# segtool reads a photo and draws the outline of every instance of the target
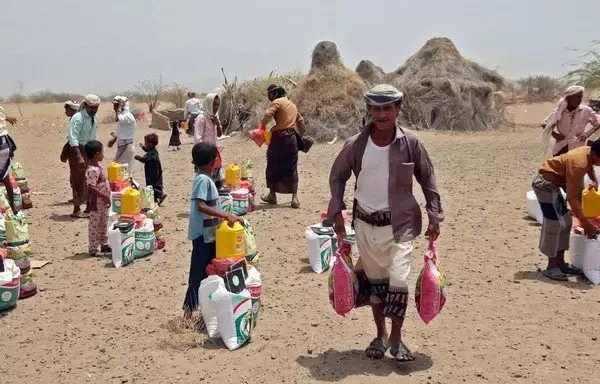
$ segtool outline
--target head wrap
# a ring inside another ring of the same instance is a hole
[[[117,104],[117,103],[121,104],[122,103],[125,109],[128,109],[129,107],[129,103],[127,97],[118,95],[113,98],[113,104]]]
[[[275,98],[275,99],[287,96],[284,88],[276,84],[272,84],[268,86],[267,90],[268,94],[271,94],[272,92],[276,92],[277,94]]]
[[[82,109],[84,105],[84,104],[92,107],[96,106],[100,106],[101,100],[97,95],[93,94],[89,94],[87,95],[86,95],[80,106],[80,109]]]
[[[216,115],[213,110],[214,102],[215,98],[218,98],[218,95],[215,93],[210,93],[208,94],[207,94],[203,102],[203,106],[204,114],[205,112],[208,116],[213,117]]]
[[[80,106],[77,102],[69,100],[65,102],[64,106],[69,108],[75,111],[78,111]]]
[[[554,111],[543,124],[546,124],[541,139],[544,146],[544,154],[547,155],[549,151],[553,141],[552,134],[554,128],[559,122],[562,115],[568,104],[567,99],[568,97],[576,95],[585,91],[584,87],[577,85],[569,86],[565,91],[562,98],[558,102]]]
[[[376,86],[364,94],[364,99],[367,105],[376,106],[384,105],[397,102],[402,100],[404,95],[397,89],[391,85],[385,84],[381,84]]]

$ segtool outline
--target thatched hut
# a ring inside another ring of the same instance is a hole
[[[357,65],[356,71],[361,78],[369,85],[376,85],[382,83],[385,75],[385,73],[383,69],[372,62],[368,60],[363,60]]]
[[[305,120],[307,129],[307,133],[319,140],[324,140],[336,137],[347,137],[359,131],[365,110],[363,99],[363,94],[367,89],[367,85],[356,72],[344,66],[337,47],[334,42],[322,41],[315,46],[312,56],[311,68],[307,76],[300,84],[297,93],[293,98]]]
[[[403,116],[410,124],[427,129],[469,131],[479,131],[498,128],[504,118],[504,104],[500,92],[505,80],[497,73],[468,60],[462,56],[449,38],[431,38],[419,51],[408,59],[405,64],[385,77],[385,81],[389,82],[405,93],[405,102],[403,106]]]

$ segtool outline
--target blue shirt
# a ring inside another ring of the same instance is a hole
[[[221,211],[220,197],[214,181],[208,176],[200,173],[195,176],[191,197],[190,208],[190,215],[188,231],[188,239],[192,241],[203,235],[205,243],[211,243],[215,241],[215,230],[219,223],[219,219],[211,216],[205,215],[199,211],[198,206],[200,200],[204,202],[207,206],[214,208]]]
[[[125,108],[118,116],[117,129],[117,137],[119,141],[124,141],[133,140],[135,136],[136,124],[135,116],[131,113],[129,108]]]
[[[73,115],[69,123],[68,138],[69,145],[72,147],[82,146],[86,144],[90,141],[96,139],[97,121],[97,116],[91,117],[84,108],[83,110]]]

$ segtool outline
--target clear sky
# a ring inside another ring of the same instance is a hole
[[[64,0],[2,0],[0,7],[0,32],[2,39],[0,57],[0,96],[11,94],[17,80],[24,81],[27,94],[43,89],[103,94],[132,88],[139,80],[162,75],[167,80],[180,82],[203,91],[221,85],[221,65],[232,79],[235,74],[242,79],[267,75],[273,68],[280,72],[309,69],[311,50],[319,40],[330,40],[337,43],[346,65],[354,69],[361,59],[369,59],[389,72],[399,66],[431,37],[446,36],[453,40],[463,55],[482,64],[496,68],[507,77],[516,78],[533,74],[562,75],[569,69],[564,66],[564,59],[573,56],[565,47],[586,48],[592,39],[600,39],[600,0],[579,0],[571,7],[566,0],[436,0],[416,1],[394,0],[303,0],[299,1],[271,0],[175,0],[171,1],[137,0],[68,1]]]

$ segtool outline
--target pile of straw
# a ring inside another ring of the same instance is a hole
[[[296,94],[291,97],[298,107],[305,120],[307,133],[318,140],[329,140],[336,137],[345,138],[357,133],[360,129],[365,110],[363,95],[368,87],[357,73],[344,66],[339,52],[334,42],[323,41],[317,44],[313,52],[311,67],[308,76],[301,82]]]
[[[405,102],[403,106],[403,118],[413,125],[421,128],[451,131],[480,131],[498,128],[504,119],[504,102],[500,91],[505,81],[499,74],[466,59],[461,55],[449,38],[432,38],[419,51],[408,59],[404,65],[385,77],[385,81],[394,85],[405,93]]]
[[[257,128],[269,103],[267,92],[267,87],[273,83],[283,86],[286,90],[289,96],[293,97],[297,91],[298,83],[301,82],[305,75],[298,73],[279,75],[272,71],[267,77],[254,79],[245,83],[237,84],[237,82],[228,86],[223,86],[226,90],[221,95],[221,106],[219,112],[219,116],[223,125],[225,132],[240,131],[246,131]]]
[[[377,66],[372,62],[368,60],[363,60],[357,65],[356,71],[361,78],[370,86],[381,84],[383,81],[385,74],[384,70],[381,67]]]

